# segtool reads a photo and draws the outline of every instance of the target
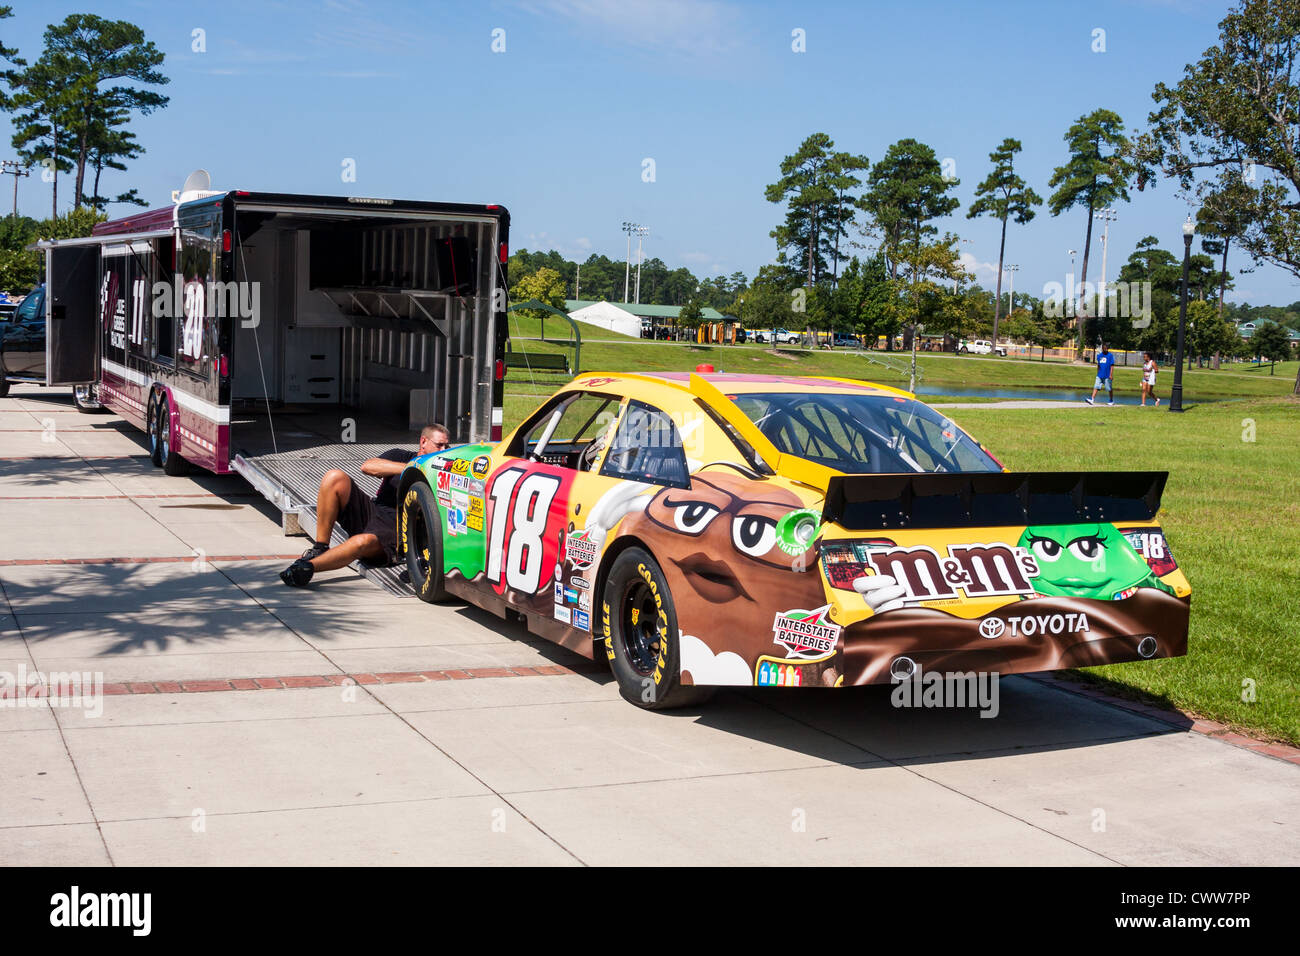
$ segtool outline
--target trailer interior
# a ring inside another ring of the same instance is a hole
[[[382,209],[328,209],[236,202],[232,278],[257,290],[258,317],[234,319],[230,352],[231,467],[281,509],[287,534],[314,528],[316,491],[325,472],[341,468],[372,494],[378,483],[359,471],[364,460],[392,447],[415,447],[418,429],[435,420],[449,427],[453,443],[489,440],[492,421],[491,384],[495,373],[493,290],[505,288],[498,261],[498,220],[486,215],[389,213]],[[398,569],[366,569],[368,575],[396,593],[407,592]]]

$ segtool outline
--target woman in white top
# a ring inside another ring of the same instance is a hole
[[[1154,399],[1154,404],[1159,405],[1160,399],[1154,395],[1154,388],[1156,383],[1157,365],[1151,353],[1144,353],[1145,358],[1142,376],[1142,398],[1141,405],[1145,407],[1148,396]]]

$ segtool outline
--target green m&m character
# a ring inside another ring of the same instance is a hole
[[[1129,596],[1141,587],[1150,587],[1173,593],[1171,588],[1159,581],[1144,559],[1111,523],[1027,527],[1017,543],[1032,552],[1041,572],[1033,581],[1034,590],[1041,595],[1107,600],[1119,600]]]

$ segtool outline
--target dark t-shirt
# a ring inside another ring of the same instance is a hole
[[[397,505],[397,488],[400,475],[388,476],[383,479],[376,495],[376,504],[380,506],[395,510]],[[407,464],[417,456],[417,452],[394,448],[381,454],[377,458]]]

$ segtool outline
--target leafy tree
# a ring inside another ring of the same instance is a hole
[[[698,329],[703,321],[703,310],[697,298],[691,298],[682,306],[678,316],[677,323],[679,327],[694,330]]]
[[[1008,218],[1013,218],[1017,224],[1027,224],[1035,215],[1034,206],[1041,205],[1042,200],[1014,170],[1014,156],[1024,148],[1017,139],[1007,138],[988,156],[994,167],[989,175],[976,189],[976,199],[966,214],[968,219],[987,214],[996,218],[1001,222],[1001,234],[997,282],[995,295],[992,340],[997,343],[1000,312],[1000,299]]]
[[[959,184],[959,180],[945,178],[932,148],[913,139],[903,139],[891,145],[882,160],[872,168],[868,181],[868,190],[860,202],[882,237],[881,249],[889,268],[890,280],[897,284],[901,267],[924,265],[937,256],[926,250],[928,237],[938,233],[932,221],[952,213],[960,204],[957,199],[946,194]],[[908,311],[904,308],[893,313],[897,319]]]
[[[107,20],[92,14],[74,14],[44,32],[45,49],[41,60],[63,88],[70,149],[75,161],[74,206],[83,205],[85,177],[97,134],[107,126],[120,125],[133,111],[147,114],[168,104],[168,98],[157,92],[130,85],[156,86],[168,83],[168,78],[154,69],[162,63],[165,55],[144,37],[143,29],[127,21]]]
[[[107,219],[102,213],[83,207],[56,218],[38,222],[25,217],[16,218],[11,216],[0,219],[0,288],[13,292],[28,290],[39,281],[43,266],[43,256],[41,252],[29,251],[24,247],[37,240],[50,238],[65,239],[89,236],[95,224]]]
[[[792,259],[806,261],[807,285],[813,286],[826,266],[823,251],[823,229],[827,228],[827,210],[835,203],[836,195],[828,179],[832,166],[831,153],[834,143],[826,133],[815,133],[807,137],[795,153],[784,158],[780,165],[781,179],[765,188],[765,196],[770,203],[787,203],[786,221],[771,232],[781,252],[790,254]],[[831,228],[838,229],[839,221],[833,218]]]
[[[870,163],[866,156],[840,152],[831,153],[827,170],[827,183],[835,196],[834,214],[829,217],[829,229],[833,237],[832,264],[832,282],[837,284],[839,277],[840,249],[840,239],[848,235],[847,227],[853,220],[859,199],[848,192],[862,185],[862,179],[856,174],[868,170]]]
[[[75,168],[69,158],[69,143],[66,128],[70,120],[70,93],[53,67],[44,58],[19,72],[9,71],[6,75],[16,92],[6,98],[5,107],[14,113],[12,145],[26,165],[38,165],[52,173],[52,217],[58,216],[58,174]]]
[[[1177,179],[1184,190],[1194,189],[1204,205],[1216,207],[1218,217],[1228,214],[1245,228],[1236,236],[1241,247],[1256,260],[1268,261],[1300,276],[1300,72],[1296,71],[1297,39],[1300,34],[1300,0],[1242,0],[1219,24],[1219,42],[1205,50],[1198,62],[1186,65],[1182,77],[1174,87],[1159,82],[1152,94],[1157,106],[1149,116],[1150,132],[1140,140],[1137,155],[1143,166],[1140,189],[1156,170]],[[1300,395],[1300,373],[1295,388]]]
[[[1250,338],[1250,346],[1255,355],[1270,361],[1287,361],[1290,357],[1290,345],[1287,333],[1281,326],[1271,322],[1257,324]]]
[[[770,329],[788,327],[797,323],[794,311],[792,291],[798,287],[800,280],[799,273],[782,264],[763,266],[744,294],[740,307],[740,316],[745,326],[752,329]]]
[[[1128,201],[1127,184],[1133,173],[1132,163],[1126,155],[1129,145],[1121,117],[1112,111],[1099,109],[1079,118],[1067,131],[1064,138],[1069,148],[1069,160],[1055,170],[1048,184],[1056,190],[1048,199],[1049,212],[1055,217],[1076,205],[1087,209],[1087,223],[1082,255],[1081,287],[1087,280],[1094,211],[1120,200]]]

